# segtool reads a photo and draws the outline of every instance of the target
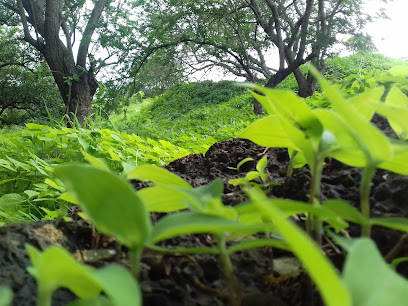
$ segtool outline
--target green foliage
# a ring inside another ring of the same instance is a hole
[[[119,130],[134,133],[143,138],[150,138],[155,140],[162,139],[186,148],[196,153],[205,151],[216,141],[224,140],[234,137],[239,129],[243,128],[256,118],[252,113],[252,103],[250,95],[246,94],[245,89],[235,86],[232,82],[224,81],[218,83],[206,82],[177,85],[163,95],[150,100],[144,100],[143,104],[139,104],[130,107],[126,114],[122,116],[112,116],[111,120]]]
[[[141,200],[136,194],[133,187],[127,184],[123,184],[121,179],[106,170],[90,166],[68,165],[61,165],[54,170],[54,175],[60,179],[65,183],[89,218],[92,220],[100,232],[113,235],[123,244],[131,250],[138,249],[144,246],[150,235],[151,226],[147,212]],[[104,190],[103,194],[99,190]]]
[[[0,27],[0,126],[15,124],[21,124],[30,120],[35,122],[42,123],[46,122],[48,117],[47,111],[56,117],[60,117],[64,112],[64,107],[56,85],[48,69],[44,65],[40,64],[41,58],[39,58],[34,50],[23,45],[17,38],[20,32],[15,28]]]
[[[268,186],[276,183],[269,181],[268,183],[269,174],[266,169],[267,165],[267,158],[265,155],[263,158],[259,160],[256,166],[256,171],[252,171],[246,174],[247,175],[243,178],[229,180],[229,184],[233,185],[234,186],[251,184],[258,185],[259,183],[263,186]],[[243,162],[245,162],[253,160],[252,158],[248,159],[245,159],[238,164],[236,170],[239,171],[239,169]]]
[[[405,305],[408,297],[408,282],[394,271],[391,268],[383,259],[374,242],[367,239],[360,239],[353,243],[346,261],[343,273],[344,277],[344,281],[351,295],[353,301],[353,305],[371,306],[392,305],[401,306]]]
[[[250,109],[250,97],[230,84],[222,83],[219,96],[215,93],[218,85],[210,83],[202,84],[182,85],[155,99],[134,102],[135,113],[127,116],[152,124],[140,127],[139,136],[120,133],[105,129],[72,129],[27,123],[27,128],[0,134],[0,217],[3,222],[65,217],[64,208],[67,203],[77,203],[99,231],[111,234],[128,248],[134,277],[138,274],[142,249],[146,247],[163,252],[218,254],[232,305],[241,305],[240,293],[229,256],[234,252],[257,247],[271,246],[294,252],[315,283],[327,305],[383,305],[388,303],[392,291],[392,305],[402,305],[406,303],[407,282],[388,267],[372,242],[366,239],[346,240],[331,234],[330,227],[338,232],[348,227],[350,222],[361,225],[365,236],[374,225],[408,232],[408,221],[404,218],[370,218],[367,199],[372,176],[377,167],[408,175],[408,152],[406,115],[408,111],[407,98],[400,89],[392,86],[386,96],[382,87],[365,90],[360,94],[345,99],[337,87],[331,85],[315,72],[331,109],[313,108],[291,92],[254,86],[256,96],[270,114],[256,121],[239,135],[264,146],[288,148],[293,164],[299,167],[307,163],[312,171],[312,183],[309,203],[267,198],[258,186],[243,186],[249,200],[232,208],[222,204],[223,183],[219,178],[207,185],[194,188],[181,178],[158,166],[194,151],[202,151],[209,144],[204,141],[193,146],[195,139],[177,136],[183,132],[182,127],[191,130],[191,124],[201,123],[201,127],[194,127],[191,134],[199,138],[214,134],[213,139],[232,136],[254,119],[242,113]],[[89,305],[95,303],[106,305],[141,305],[140,288],[126,269],[115,265],[97,269],[79,264],[64,250],[52,247],[41,253],[29,245],[27,249],[33,264],[29,270],[38,281],[40,306],[48,306],[53,291],[60,287],[67,287],[79,297],[72,305]],[[330,156],[352,166],[365,167],[360,188],[362,204],[360,210],[341,200],[319,201],[321,171],[325,156]],[[319,243],[323,222],[328,225],[327,230],[348,253],[344,270],[341,277],[316,243],[287,218],[295,214],[305,214],[308,221],[307,229]],[[213,234],[216,241],[215,247],[164,248],[158,245],[161,241],[184,235],[198,233]],[[369,122],[375,111],[385,116],[401,139],[390,139]],[[255,172],[246,175],[247,183],[253,183],[255,178],[260,178],[260,184],[267,182],[267,161],[265,156],[257,164]],[[224,125],[231,124],[225,117],[235,115],[243,121],[223,134],[217,130],[221,125],[214,127],[220,119]],[[149,187],[136,192],[126,180],[133,179],[147,181]],[[406,73],[404,68],[398,67],[392,70],[392,84],[404,82],[396,73]],[[152,226],[149,212],[167,212],[165,216]],[[169,139],[188,146],[189,150],[176,146]],[[116,125],[130,123],[117,116]],[[141,138],[143,132],[153,136],[146,139]],[[264,233],[266,238],[258,238],[254,233]],[[237,165],[237,169],[250,159],[245,159]],[[90,162],[86,165],[65,162]],[[163,134],[173,124],[174,130]],[[196,116],[198,121],[187,121]],[[206,130],[207,122],[213,125]],[[228,110],[228,115],[219,113]],[[176,114],[168,114],[174,109]],[[0,305],[3,297],[0,293]]]
[[[407,64],[405,61],[397,59],[385,57],[384,55],[365,52],[361,52],[344,57],[336,56],[327,60],[327,69],[325,73],[325,77],[335,83],[343,84],[346,77],[353,75],[357,75],[361,76],[369,74],[373,74],[388,70],[395,66]]]
[[[49,126],[34,124],[27,124],[27,128],[9,133],[0,134],[0,195],[0,222],[8,221],[17,222],[50,218],[48,211],[58,211],[62,214],[67,201],[76,203],[71,199],[64,196],[65,189],[60,182],[52,177],[52,165],[73,161],[85,161],[95,158],[117,173],[128,171],[143,163],[158,164],[165,164],[177,158],[190,154],[191,152],[163,140],[155,141],[151,139],[145,140],[135,135],[120,133],[105,129],[86,130],[86,129],[53,128]]]
[[[277,208],[272,205],[267,205],[263,194],[258,190],[254,189],[248,192],[258,209],[272,220],[295,254],[302,262],[311,277],[315,282],[319,289],[326,304],[329,305],[352,305],[351,298],[349,293],[337,273],[334,267],[321,252],[317,246],[297,227],[287,220],[285,216]]]
[[[271,116],[259,120],[242,132],[240,136],[251,140],[263,146],[276,147],[283,146],[300,153],[311,169],[312,179],[310,190],[309,202],[314,205],[318,205],[322,167],[326,157],[331,156],[353,166],[364,166],[360,189],[361,207],[363,218],[362,227],[364,236],[369,236],[371,226],[369,211],[369,198],[371,181],[378,167],[404,174],[406,174],[408,169],[405,165],[397,170],[396,164],[401,165],[400,156],[408,153],[393,149],[392,141],[376,127],[369,122],[375,111],[387,117],[400,134],[405,135],[406,117],[399,114],[405,114],[408,110],[404,95],[396,89],[392,91],[387,103],[379,103],[384,91],[381,87],[354,97],[346,101],[339,91],[320,75],[311,67],[312,72],[319,81],[332,107],[332,111],[320,109],[313,110],[303,101],[290,92],[273,90],[257,86],[252,86],[257,92],[253,94],[268,112]],[[310,215],[307,225],[307,229],[310,234],[315,233],[316,239],[320,241],[321,222]],[[389,224],[394,221],[382,225],[393,227]],[[400,105],[398,111],[395,104]]]
[[[121,266],[113,264],[97,270],[90,266],[86,266],[79,263],[68,253],[64,250],[54,246],[41,253],[34,246],[26,245],[27,251],[33,264],[28,270],[37,281],[38,285],[38,306],[50,306],[53,292],[60,287],[64,287],[69,289],[82,299],[88,299],[94,297],[98,297],[102,290],[109,298],[112,305],[141,305],[141,297],[140,290],[134,279],[126,269]]]
[[[357,33],[347,40],[345,43],[346,48],[354,52],[374,52],[378,51],[375,45],[372,40],[372,38],[370,35],[366,35],[361,33]]]

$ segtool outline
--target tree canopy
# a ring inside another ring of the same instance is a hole
[[[37,56],[32,47],[28,46],[17,40],[19,33],[18,29],[14,27],[10,28],[0,26],[0,124],[17,124],[28,120],[37,120],[47,116],[46,107],[55,116],[61,116],[64,108],[57,88],[48,69],[41,63],[41,59]]]
[[[334,46],[340,42],[340,35],[358,35],[366,24],[374,18],[365,12],[362,0],[240,0],[236,1],[230,0],[195,1],[189,0],[163,0],[159,1],[141,0],[137,4],[145,13],[144,26],[144,46],[141,50],[140,56],[136,58],[134,67],[136,71],[157,50],[176,45],[180,46],[180,56],[188,66],[198,70],[216,66],[228,72],[252,82],[261,79],[267,79],[267,86],[274,87],[293,72],[299,85],[299,95],[305,97],[311,95],[315,88],[315,82],[312,77],[303,74],[298,67],[310,61],[320,69],[324,69],[324,61],[333,50]],[[275,60],[276,70],[272,68]]]

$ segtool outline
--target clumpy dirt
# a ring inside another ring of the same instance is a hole
[[[245,196],[239,188],[227,184],[230,179],[244,177],[247,172],[254,170],[257,162],[264,156],[268,157],[268,169],[271,180],[280,184],[271,187],[269,196],[306,201],[310,182],[310,170],[306,167],[295,170],[292,178],[286,179],[285,174],[289,160],[287,150],[279,148],[264,148],[242,139],[234,139],[214,144],[204,155],[194,154],[171,162],[166,168],[186,180],[194,187],[206,184],[217,178],[222,178],[225,187],[223,201],[225,205],[234,205],[245,200]],[[214,255],[161,254],[147,249],[143,255],[140,282],[143,294],[143,306],[207,306],[228,305],[224,282],[218,257]],[[36,283],[26,270],[30,264],[24,245],[28,243],[42,249],[50,245],[60,245],[73,253],[94,248],[98,239],[100,247],[119,250],[114,241],[105,237],[99,239],[88,222],[81,220],[70,222],[36,222],[20,224],[8,224],[0,228],[0,285],[11,286],[15,295],[13,305],[36,305]],[[302,272],[291,277],[284,275],[280,277],[273,268],[274,261],[292,255],[287,252],[270,248],[261,248],[248,251],[241,251],[232,255],[234,270],[244,296],[242,306],[283,305],[310,305],[311,298],[307,291],[308,277]],[[408,177],[382,170],[378,170],[373,181],[371,200],[371,216],[391,216],[408,217]],[[359,206],[359,183],[362,169],[352,168],[334,160],[323,170],[321,200],[332,198],[343,199],[355,206]],[[400,232],[374,227],[372,236],[385,257],[402,237]],[[173,247],[207,247],[214,244],[212,237],[204,235],[188,235],[164,241],[161,246]],[[65,305],[76,298],[68,290],[60,289],[53,295],[53,305]],[[100,267],[106,262],[117,261],[127,265],[126,249],[122,248],[117,256],[87,262]],[[323,247],[340,270],[344,259],[343,254],[336,253],[329,240],[325,240]],[[386,122],[376,117],[376,124],[390,136],[394,136]],[[408,256],[408,243],[405,243],[392,257]],[[255,159],[243,165],[239,171],[229,169],[236,166],[240,161],[249,157]],[[400,264],[399,271],[403,276],[408,277],[408,264]],[[352,225],[349,229],[350,236],[358,236],[360,228]],[[315,305],[322,305],[319,295],[315,293]],[[137,188],[144,187],[145,183],[133,182]]]

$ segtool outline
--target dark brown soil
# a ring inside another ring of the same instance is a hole
[[[309,190],[310,172],[307,167],[296,170],[291,179],[285,179],[285,170],[288,164],[288,155],[286,149],[265,149],[246,140],[235,139],[214,144],[205,155],[199,154],[191,155],[172,162],[166,168],[180,176],[194,186],[204,185],[219,177],[223,180],[225,187],[223,199],[225,205],[232,205],[246,200],[241,190],[228,184],[228,180],[245,176],[246,172],[254,170],[257,161],[265,155],[268,157],[268,170],[272,180],[281,184],[271,188],[270,196],[306,201]],[[214,255],[203,255],[159,254],[148,250],[144,253],[140,283],[143,293],[144,306],[204,306],[229,305],[223,297],[226,286],[222,277],[218,258]],[[89,224],[84,221],[68,222],[37,222],[21,224],[8,224],[0,228],[0,285],[8,285],[13,289],[15,296],[14,305],[35,305],[36,297],[36,283],[26,271],[26,267],[30,265],[24,246],[26,242],[44,250],[48,245],[59,244],[73,253],[77,250],[89,250],[96,239]],[[245,297],[242,305],[260,306],[265,305],[309,305],[310,298],[307,294],[307,277],[303,272],[293,277],[278,279],[273,267],[273,261],[280,257],[291,255],[280,250],[266,248],[239,252],[232,256],[235,273]],[[408,178],[379,169],[373,181],[371,200],[372,216],[393,216],[408,217]],[[323,172],[321,199],[336,198],[343,199],[358,207],[359,203],[359,184],[361,169],[350,168],[334,160]],[[374,228],[372,236],[383,254],[387,254],[400,238],[402,233],[381,228]],[[170,247],[199,246],[205,247],[212,244],[211,238],[204,235],[191,235],[168,240],[162,245]],[[54,294],[53,305],[64,305],[75,298],[69,291],[62,289]],[[330,246],[325,241],[325,245],[335,264],[341,269],[343,255],[330,251]],[[248,156],[255,160],[244,164],[238,172],[227,167],[236,167],[239,162]],[[349,233],[353,236],[359,235],[359,226],[350,226]],[[399,272],[408,277],[408,265],[401,264]],[[404,245],[397,256],[408,256],[408,247]],[[377,124],[392,135],[389,129],[382,120]],[[107,248],[115,248],[107,239],[102,245]],[[126,257],[115,259],[127,264]],[[104,262],[96,261],[94,265],[99,266]],[[107,258],[103,261],[111,261],[115,258]],[[317,305],[321,304],[317,296]],[[138,187],[144,184],[135,183]]]

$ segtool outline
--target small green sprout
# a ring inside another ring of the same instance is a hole
[[[129,272],[124,267],[114,264],[98,269],[78,263],[68,252],[61,248],[53,246],[41,252],[32,246],[26,245],[27,251],[32,262],[33,266],[28,268],[29,273],[37,280],[38,286],[38,306],[51,306],[51,300],[53,292],[60,287],[67,288],[77,295],[81,299],[97,298],[102,291],[108,296],[113,305],[119,306],[134,305],[136,306],[141,305],[141,295],[140,290],[136,282]]]
[[[227,167],[228,169],[235,170],[238,172],[239,172],[241,166],[248,162],[253,161],[255,160],[252,158],[246,158],[244,159],[237,164],[237,167]]]
[[[259,160],[256,166],[256,171],[252,171],[248,172],[244,178],[234,179],[229,180],[229,184],[230,184],[234,186],[242,185],[240,186],[251,185],[258,185],[259,183],[263,186],[265,186],[276,185],[277,183],[269,181],[268,182],[269,174],[267,170],[267,157],[265,156]],[[258,182],[256,181],[259,180]]]

